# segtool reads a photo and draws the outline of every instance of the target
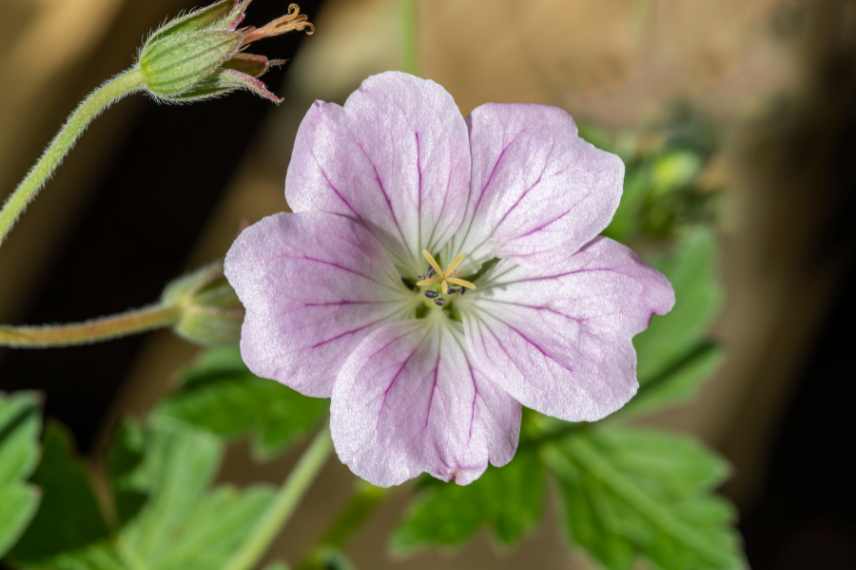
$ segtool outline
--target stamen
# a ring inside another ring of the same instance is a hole
[[[426,249],[422,249],[422,254],[425,259],[433,270],[438,274],[442,274],[443,270],[432,254]]]
[[[425,288],[433,287],[439,284],[443,297],[453,293],[462,293],[467,289],[476,289],[476,285],[470,281],[453,276],[466,258],[460,254],[454,257],[448,266],[444,270],[436,259],[427,249],[422,249],[422,255],[429,265],[428,271],[420,279],[416,284],[420,287]],[[428,289],[425,293],[428,298],[437,299],[438,295],[436,291]]]
[[[245,32],[244,39],[242,47],[245,47],[257,41],[282,35],[292,31],[306,31],[307,35],[312,35],[315,31],[315,26],[309,20],[308,15],[300,13],[300,7],[296,4],[290,4],[288,8],[288,13],[278,18],[259,28],[248,28]]]
[[[460,254],[454,257],[452,261],[446,269],[446,274],[449,275],[453,274],[464,260],[466,258]]]
[[[448,277],[447,280],[448,282],[466,289],[477,289],[476,285],[469,281],[460,278],[452,277]]]

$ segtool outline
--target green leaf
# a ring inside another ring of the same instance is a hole
[[[67,554],[82,555],[83,551],[108,539],[109,530],[90,485],[89,477],[83,466],[74,458],[71,437],[60,424],[49,423],[44,436],[42,459],[33,478],[33,482],[40,487],[43,498],[36,515],[23,537],[12,551],[12,558],[21,566],[32,567],[57,565],[56,557]]]
[[[209,570],[223,567],[245,541],[269,508],[275,492],[270,488],[259,486],[241,490],[226,485],[211,490],[222,456],[222,444],[217,437],[171,419],[157,418],[145,425],[129,424],[123,428],[110,454],[111,495],[115,524],[110,528],[104,523],[83,466],[73,457],[68,437],[60,430],[53,428],[47,433],[45,458],[36,477],[45,492],[43,507],[27,535],[14,552],[14,562],[29,570]]]
[[[465,543],[482,527],[489,526],[500,543],[511,544],[517,542],[534,527],[542,516],[545,484],[543,466],[535,453],[522,453],[517,456],[512,463],[502,468],[490,468],[481,478],[467,486],[460,486],[453,484],[433,484],[426,487],[410,508],[403,523],[395,532],[392,538],[392,546],[395,551],[406,553],[423,547],[440,546],[456,546]]]
[[[213,491],[207,491],[219,466],[222,453],[221,443],[212,435],[166,419],[152,421],[148,430],[131,427],[114,454],[114,497],[124,524],[118,538],[120,554],[125,560],[142,562],[149,570],[207,569],[221,567],[243,542],[265,512],[273,497],[273,491],[265,486],[239,491],[230,487],[221,487]],[[141,458],[135,466],[133,457]]]
[[[614,427],[602,427],[575,434],[545,450],[545,456],[558,481],[570,540],[585,549],[591,556],[609,570],[629,570],[637,559],[643,559],[661,569],[688,568],[695,570],[734,570],[746,567],[737,533],[731,528],[735,510],[711,491],[728,475],[726,463],[691,439],[654,431]]]
[[[670,280],[675,290],[676,304],[668,315],[654,318],[649,328],[634,339],[638,360],[637,374],[640,382],[640,394],[627,408],[628,412],[651,411],[691,398],[696,392],[701,382],[712,374],[722,357],[721,353],[707,338],[707,334],[722,305],[723,293],[716,275],[716,258],[717,250],[715,238],[709,229],[698,227],[685,230],[671,255],[661,258],[656,265]]]
[[[702,382],[711,376],[723,360],[723,351],[712,342],[702,342],[682,359],[645,382],[635,397],[614,417],[623,418],[629,415],[643,414],[659,410],[669,406],[692,400],[697,394]]]
[[[269,458],[281,452],[296,440],[314,429],[326,414],[328,407],[327,400],[305,397],[276,382],[255,377],[242,362],[237,348],[223,348],[206,352],[196,365],[186,372],[182,387],[161,404],[157,414],[177,419],[226,439],[231,439],[249,434],[253,436],[256,453],[265,458]]]
[[[40,426],[40,416],[37,397],[31,393],[19,393],[7,396],[0,394],[0,556],[4,555],[13,544],[17,541],[27,524],[35,514],[39,501],[39,496],[36,490],[24,481],[33,471],[38,460],[38,438]]]
[[[611,222],[604,234],[613,239],[624,242],[632,240],[640,231],[643,221],[642,212],[653,186],[652,177],[652,168],[649,163],[637,161],[629,166],[625,180],[624,187],[619,207],[615,213]]]
[[[681,236],[673,253],[654,263],[671,281],[676,293],[676,303],[669,315],[654,318],[649,328],[633,340],[639,357],[638,375],[642,384],[678,361],[695,347],[708,333],[713,321],[721,309],[723,295],[716,272],[717,246],[715,237],[709,229],[701,227],[689,229]]]

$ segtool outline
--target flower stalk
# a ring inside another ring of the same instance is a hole
[[[24,326],[0,325],[0,347],[19,348],[53,348],[83,345],[119,338],[163,328],[170,328],[179,336],[197,345],[212,346],[238,342],[244,312],[234,292],[225,280],[221,261],[184,276],[167,285],[159,302],[143,308],[115,315],[69,324],[58,325]]]
[[[318,433],[278,492],[265,516],[250,534],[248,540],[224,567],[225,570],[248,570],[255,567],[266,553],[273,541],[288,521],[302,498],[313,482],[331,454],[333,448],[329,431],[326,427]]]
[[[36,326],[14,326],[0,325],[0,346],[23,349],[56,348],[85,345],[119,338],[172,326],[178,322],[182,314],[178,307],[161,304],[155,304],[150,306],[116,315],[71,324]]]
[[[92,121],[113,104],[127,96],[142,90],[143,86],[143,77],[137,69],[131,69],[116,76],[99,87],[83,100],[70,116],[65,124],[51,142],[37,162],[7,200],[0,212],[0,246],[3,242],[21,215],[35,198],[60,165],[63,160]]]
[[[270,91],[259,78],[271,68],[283,64],[283,60],[271,60],[264,56],[244,52],[250,45],[263,39],[275,37],[294,31],[314,33],[314,26],[295,4],[290,4],[286,14],[261,27],[239,27],[252,0],[220,0],[208,6],[171,20],[149,37],[140,51],[139,60],[129,69],[100,86],[81,102],[29,172],[10,196],[0,211],[0,247],[24,211],[37,196],[92,121],[114,103],[134,93],[145,91],[159,101],[171,103],[187,103],[226,95],[238,90],[245,90],[278,104],[283,100]]]

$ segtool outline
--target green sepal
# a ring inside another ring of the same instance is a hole
[[[239,340],[244,311],[235,293],[223,275],[222,264],[218,262],[177,280],[167,286],[162,296],[162,302],[166,305],[180,308],[180,316],[173,328],[175,333],[189,341],[202,346],[217,346],[235,343]]]
[[[140,53],[139,68],[142,72],[147,90],[155,97],[172,102],[212,76],[239,51],[243,37],[241,33],[223,29],[207,29],[166,35],[159,40],[147,42]]]
[[[235,12],[236,0],[220,0],[211,5],[191,11],[184,15],[171,20],[154,32],[147,40],[147,44],[162,41],[168,37],[199,30],[217,28],[229,29],[233,20],[238,16]]]
[[[254,76],[234,69],[224,68],[179,96],[162,98],[165,102],[182,104],[197,102],[222,97],[241,90],[247,91],[279,105],[283,101],[268,89],[265,84]],[[228,66],[232,60],[225,65]]]

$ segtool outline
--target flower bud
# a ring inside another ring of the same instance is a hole
[[[148,92],[158,100],[173,103],[183,103],[219,97],[242,88],[278,104],[282,100],[269,91],[259,78],[273,66],[283,63],[279,60],[270,60],[265,56],[245,53],[245,49],[254,42],[294,31],[314,32],[314,26],[295,4],[290,5],[287,14],[261,27],[239,27],[252,0],[221,0],[204,8],[196,10],[169,22],[152,34],[141,49],[137,64]]]
[[[162,296],[163,304],[180,308],[180,317],[173,329],[178,335],[194,343],[205,346],[228,344],[238,342],[245,310],[223,275],[222,263],[218,263],[181,278],[168,285]]]

